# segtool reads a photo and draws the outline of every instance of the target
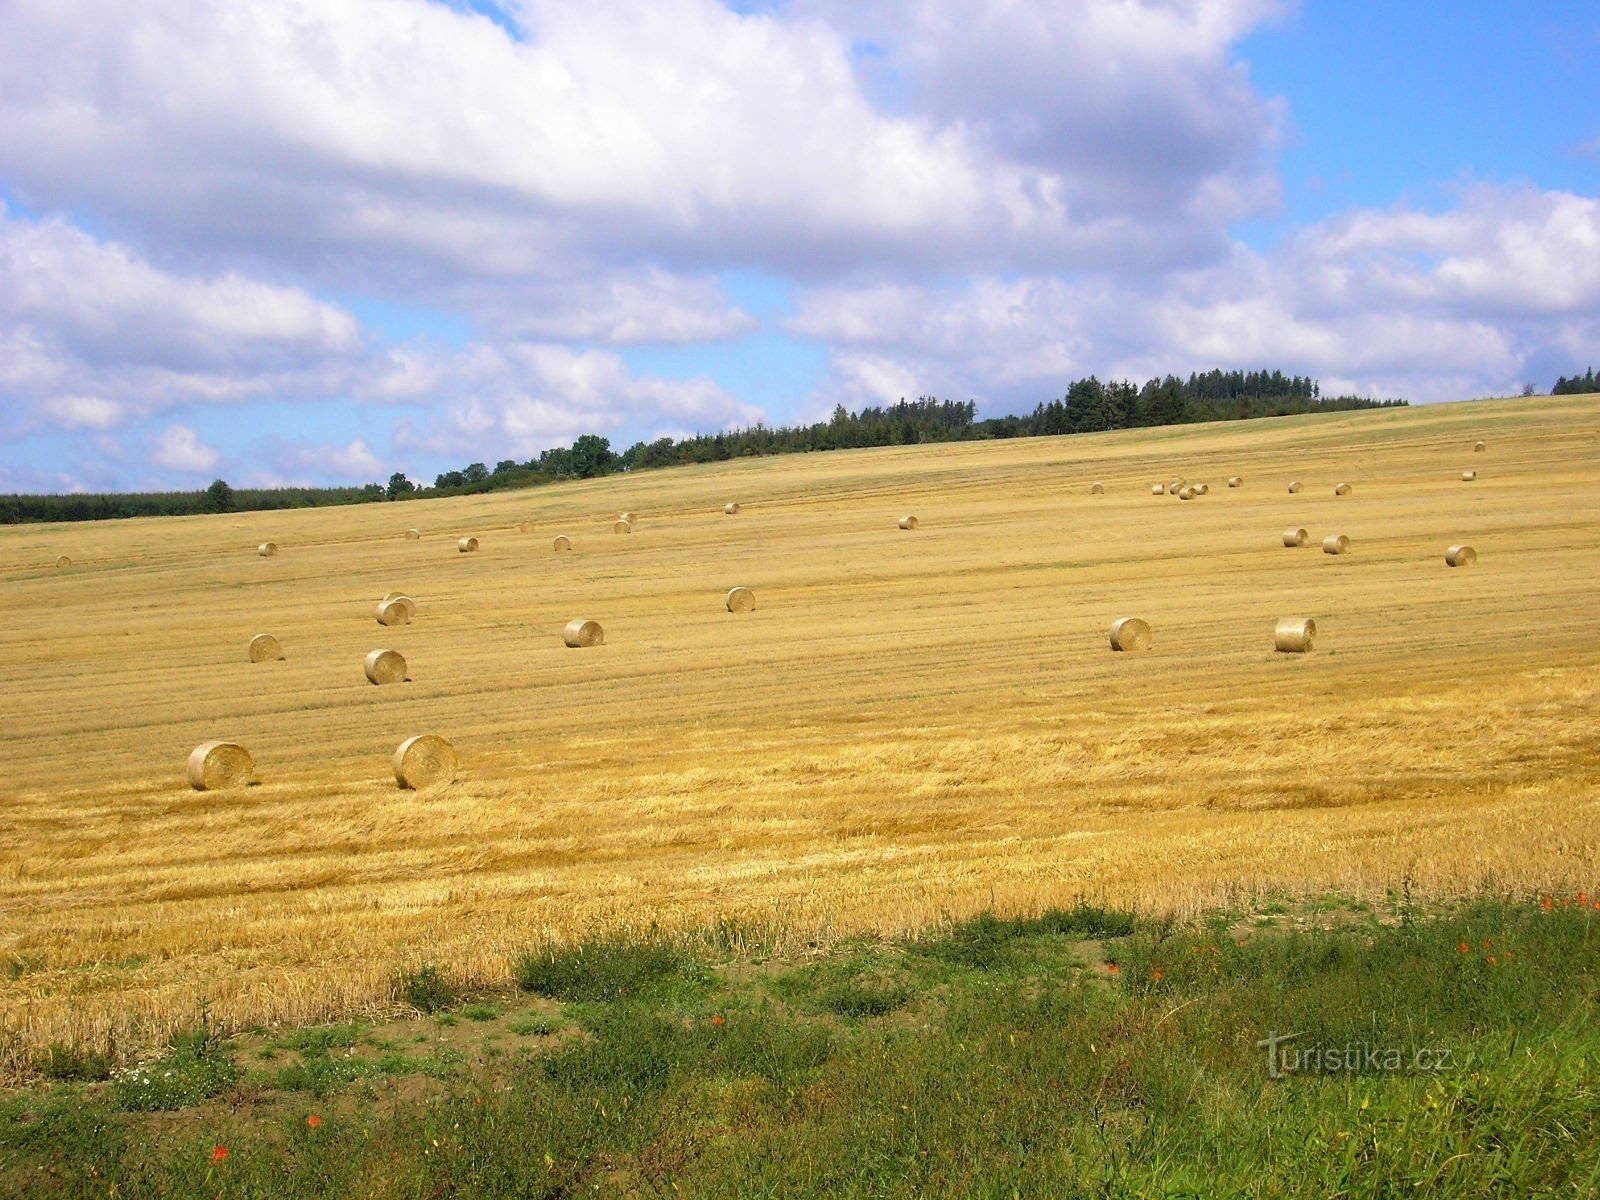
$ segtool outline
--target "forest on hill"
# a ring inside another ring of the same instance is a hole
[[[1591,366],[1582,376],[1574,374],[1570,379],[1564,376],[1559,378],[1552,390],[1552,395],[1571,395],[1600,393],[1600,377]]]
[[[103,494],[0,495],[0,524],[262,510],[394,501],[535,486],[560,480],[746,457],[893,445],[1057,435],[1224,420],[1252,419],[1305,413],[1405,406],[1406,400],[1374,400],[1353,396],[1323,397],[1317,380],[1281,371],[1212,371],[1182,379],[1170,375],[1138,385],[1126,381],[1102,382],[1094,376],[1073,382],[1061,398],[1037,405],[1030,413],[977,419],[975,401],[955,402],[928,397],[852,412],[838,406],[828,420],[809,425],[750,428],[635,444],[619,454],[602,435],[584,434],[569,447],[551,448],[524,462],[477,463],[439,474],[431,486],[420,485],[398,471],[384,484],[331,488],[235,489],[220,478],[201,491]]]

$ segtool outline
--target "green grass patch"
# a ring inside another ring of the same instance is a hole
[[[434,1013],[446,1008],[455,1002],[456,990],[443,971],[433,964],[424,964],[402,972],[396,982],[396,990],[403,1001],[423,1013]]]
[[[661,940],[631,942],[619,939],[604,939],[523,955],[514,971],[521,989],[565,1001],[612,1002],[652,998],[661,1001],[698,995],[708,989],[712,979],[708,968],[699,959]]]
[[[977,918],[902,944],[854,944],[789,970],[740,972],[714,990],[704,964],[656,942],[600,944],[538,959],[533,989],[567,1000],[581,1029],[557,1042],[527,1043],[469,1069],[457,1045],[475,1033],[469,1017],[447,1053],[361,1062],[359,1026],[330,1026],[289,1035],[283,1053],[299,1052],[293,1095],[241,1089],[231,1101],[156,1120],[107,1106],[104,1084],[59,1083],[0,1099],[0,1194],[215,1196],[539,1197],[659,1195],[689,1197],[1203,1197],[1582,1196],[1600,1192],[1600,913],[1489,897],[1397,923],[1362,917],[1331,927],[1234,933],[1239,913],[1186,924],[1134,921],[1114,912]],[[348,1097],[337,1090],[372,1073],[431,1076],[430,1085]],[[168,1058],[226,1062],[225,1046],[184,1042]],[[525,1036],[567,1026],[532,1011],[508,1023]]]
[[[159,1060],[144,1063],[113,1075],[113,1090],[118,1106],[129,1111],[164,1111],[185,1108],[217,1095],[235,1083],[241,1075],[228,1043],[218,1039],[203,1025],[174,1038],[167,1054]]]
[[[522,1037],[551,1035],[563,1027],[564,1023],[561,1019],[543,1013],[529,1012],[508,1022],[507,1028],[510,1033]]]

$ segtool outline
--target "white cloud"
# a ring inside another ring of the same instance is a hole
[[[710,379],[672,380],[635,376],[615,353],[604,351],[580,352],[556,345],[511,341],[493,346],[479,345],[449,361],[422,368],[448,380],[450,390],[421,426],[404,419],[395,426],[396,447],[444,455],[531,457],[540,450],[567,443],[585,432],[614,435],[627,428],[708,430],[755,423],[765,416],[759,408],[740,401]]]
[[[40,406],[42,413],[52,422],[70,430],[79,429],[105,430],[114,428],[123,422],[125,415],[121,405],[96,396],[57,396],[46,399]]]
[[[206,277],[161,270],[125,245],[95,237],[56,218],[32,222],[0,211],[0,388],[11,401],[11,423],[24,432],[42,424],[69,429],[111,429],[131,419],[191,404],[231,404],[262,395],[320,395],[335,387],[367,356],[358,322],[347,313],[296,288],[255,281],[233,272]]]
[[[481,314],[481,323],[498,335],[552,341],[596,342],[618,346],[646,344],[692,344],[723,340],[751,332],[759,326],[756,319],[728,301],[713,280],[679,276],[650,265],[638,270],[612,273],[609,278],[579,277],[531,287],[488,289],[477,295],[469,291],[460,297],[468,310]]]
[[[0,43],[11,47],[1,85],[0,169],[42,206],[86,205],[185,254],[261,255],[327,279],[403,286],[442,272],[536,278],[580,264],[654,257],[685,268],[764,264],[808,271],[873,263],[923,267],[1138,257],[1157,263],[1217,239],[1226,221],[1271,201],[1274,183],[1260,162],[1278,118],[1227,54],[1231,41],[1271,11],[1261,3],[1144,4],[1089,0],[1043,6],[988,5],[976,20],[928,5],[880,5],[878,33],[895,38],[897,67],[915,76],[913,111],[899,115],[873,105],[852,55],[850,13],[739,14],[711,0],[623,0],[601,5],[531,0],[518,10],[528,36],[520,42],[486,19],[422,0],[263,0],[247,6],[168,0],[110,8],[84,0],[13,0],[0,14]]]
[[[164,429],[151,447],[150,461],[156,466],[186,474],[204,474],[212,472],[221,461],[221,453],[202,442],[195,430],[185,425],[173,424]]]
[[[1215,367],[1276,367],[1323,376],[1325,387],[1425,401],[1510,391],[1529,379],[1545,386],[1600,325],[1600,202],[1566,193],[1477,186],[1464,194],[1460,206],[1439,215],[1404,209],[1356,211],[1304,230],[1274,251],[1256,252],[1237,245],[1221,263],[1148,277],[1095,274],[1076,277],[978,278],[947,289],[905,284],[811,289],[803,294],[792,330],[835,346],[833,373],[821,401],[877,402],[923,392],[984,399],[1004,409],[1058,395],[1070,378],[1091,373],[1136,379]]]
[[[280,487],[313,486],[330,483],[347,485],[384,481],[394,468],[386,465],[374,452],[366,439],[357,438],[344,445],[314,443],[282,438],[271,438],[255,447],[252,457],[253,469],[243,482],[250,487]]]

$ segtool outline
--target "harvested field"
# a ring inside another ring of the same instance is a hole
[[[1185,913],[1274,887],[1447,895],[1491,882],[1591,887],[1600,873],[1600,684],[1597,397],[1556,397],[1084,436],[841,452],[691,467],[475,497],[414,501],[405,511],[427,529],[596,528],[625,506],[649,513],[649,537],[591,537],[582,554],[531,556],[523,540],[489,537],[475,555],[397,537],[386,505],[0,529],[0,759],[0,1038],[8,1070],[53,1040],[159,1040],[205,1005],[223,1028],[331,1016],[383,1004],[400,964],[436,961],[462,981],[503,982],[521,950],[595,929],[706,926],[765,931],[795,947],[868,928],[897,932],[987,907],[1029,911],[1082,897]],[[427,598],[427,620],[383,635],[422,669],[406,687],[371,687],[356,666],[373,645],[372,602],[396,581]],[[422,728],[450,740],[461,757],[457,782],[426,797],[395,786],[396,743]],[[258,785],[226,794],[191,791],[183,771],[189,751],[222,731],[251,749]],[[1291,498],[1282,483],[1228,490],[1202,504],[1149,505],[1149,480],[1236,472],[1265,481],[1302,478],[1316,485]],[[1275,544],[1285,526],[1335,527],[1361,550],[1333,570]],[[1107,653],[1106,629],[1133,611],[1161,632],[1148,653]],[[1275,654],[1272,624],[1282,614],[1316,615],[1315,653]],[[294,650],[271,670],[251,666],[240,649],[263,626]],[[604,624],[605,646],[572,655],[560,633],[579,612]],[[1461,450],[1490,436],[1495,470],[1462,489]],[[764,603],[735,622],[716,601],[736,578]],[[1466,542],[1483,555],[1471,571],[1442,570],[1439,549]],[[294,550],[268,559],[239,554],[271,536]],[[749,504],[738,523],[719,510],[730,493]],[[896,520],[914,508],[924,528],[906,539]],[[1331,483],[1349,475],[1363,487],[1336,500]],[[1061,481],[1104,480],[1103,497]]]

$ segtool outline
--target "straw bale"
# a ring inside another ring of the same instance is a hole
[[[396,780],[402,788],[417,789],[451,782],[455,779],[458,767],[457,755],[452,745],[445,739],[434,735],[422,734],[408,738],[399,745],[393,754],[392,765]]]

